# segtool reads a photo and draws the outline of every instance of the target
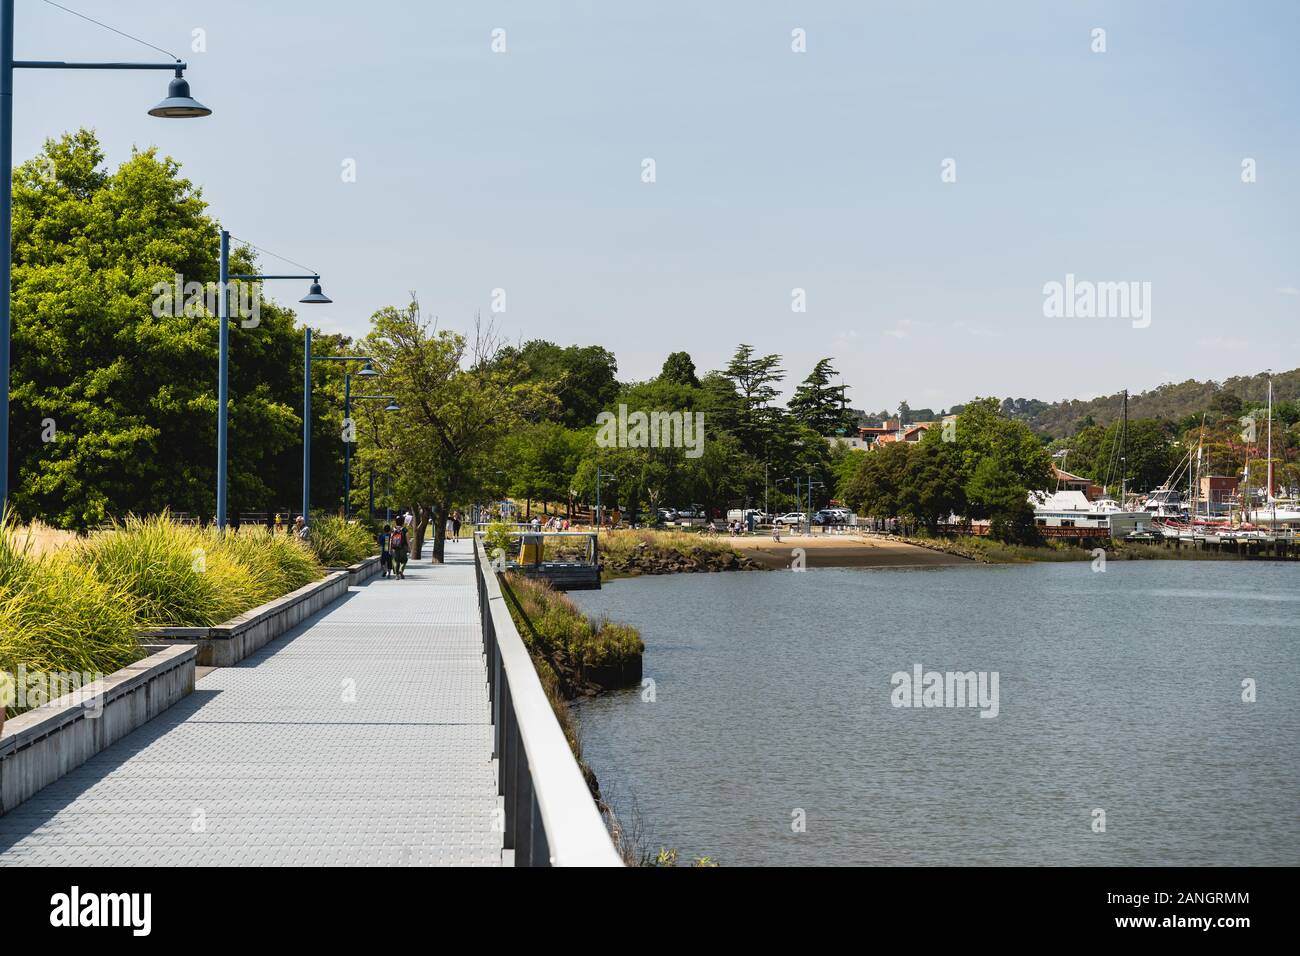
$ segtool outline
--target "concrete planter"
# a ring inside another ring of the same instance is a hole
[[[196,652],[193,646],[145,646],[154,653],[82,688],[78,695],[67,695],[26,712],[5,723],[0,738],[0,815],[17,806],[47,785],[60,779],[194,690]]]
[[[349,575],[349,586],[353,587],[362,585],[381,572],[379,555],[375,555],[358,563],[342,568],[330,568],[329,572],[347,571]]]
[[[326,607],[347,593],[352,572],[348,570],[331,571],[322,581],[314,582],[214,627],[174,627],[151,630],[142,635],[143,640],[165,645],[194,645],[197,649],[197,663],[201,666],[225,667],[233,665]]]

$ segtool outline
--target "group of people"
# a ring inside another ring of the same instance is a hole
[[[380,552],[381,576],[386,578],[393,574],[397,580],[404,579],[410,551],[410,514],[397,516],[392,525],[386,523],[376,537]]]
[[[543,530],[552,531],[567,531],[570,527],[570,520],[567,518],[562,518],[558,516],[552,516],[543,524],[538,516],[534,516],[530,522],[530,527],[533,532],[538,532]]]
[[[298,515],[287,529],[287,533],[303,540],[308,539],[308,529],[304,516]],[[273,520],[273,533],[282,533],[286,531],[282,515],[277,512]],[[232,522],[232,526],[237,530],[237,522]]]

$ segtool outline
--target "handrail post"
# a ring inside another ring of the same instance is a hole
[[[517,757],[514,770],[514,798],[515,834],[514,844],[516,856],[516,865],[531,866],[533,862],[532,858],[534,821],[532,811],[534,799],[526,754],[522,754],[522,745],[516,745]]]

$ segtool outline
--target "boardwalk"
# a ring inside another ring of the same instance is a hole
[[[502,861],[495,766],[471,553],[467,543],[448,543],[447,565],[413,564],[405,581],[376,579],[234,667],[215,670],[200,678],[192,695],[0,819],[0,865],[499,865]]]

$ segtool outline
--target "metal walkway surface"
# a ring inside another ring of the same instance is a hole
[[[192,694],[0,819],[0,865],[501,865],[502,844],[496,768],[472,555],[468,542],[448,542],[446,564],[411,563],[405,580],[375,578],[234,667],[214,670],[199,680]]]

